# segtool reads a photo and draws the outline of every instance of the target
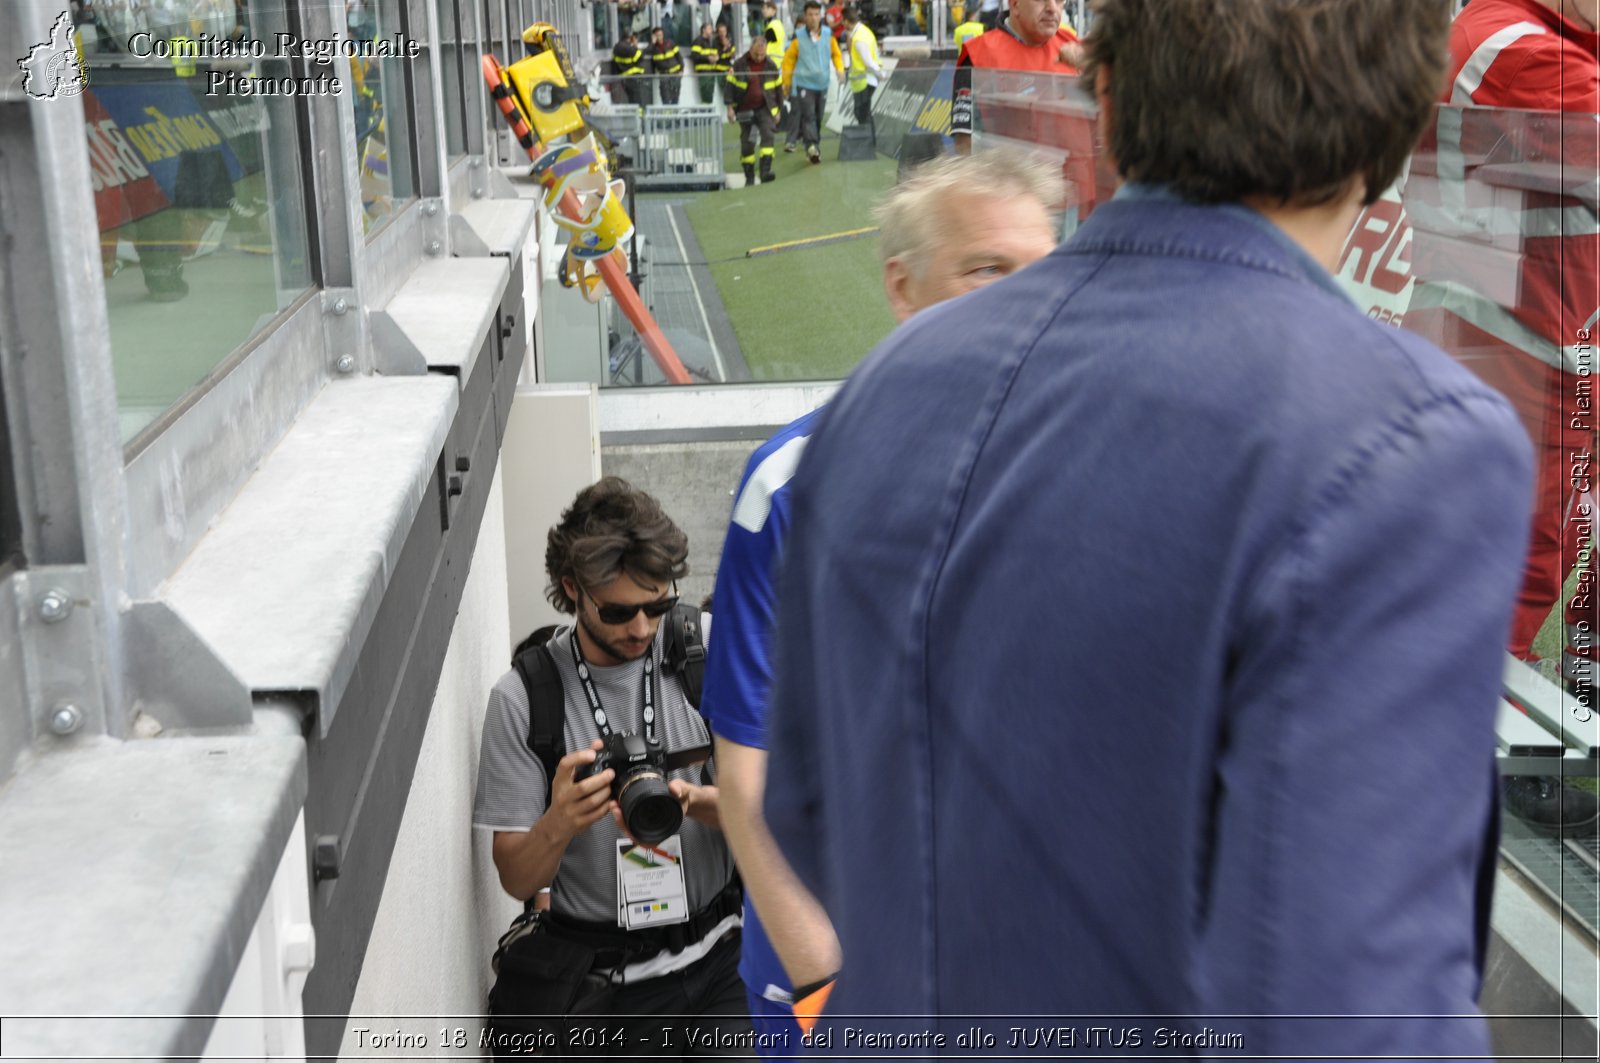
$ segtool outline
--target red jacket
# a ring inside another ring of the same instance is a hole
[[[1530,418],[1592,419],[1588,410],[1578,409],[1579,390],[1562,381],[1586,358],[1591,374],[1596,368],[1593,350],[1580,351],[1583,329],[1593,334],[1600,305],[1600,226],[1596,217],[1597,124],[1600,97],[1600,35],[1578,27],[1535,0],[1474,0],[1455,21],[1450,38],[1451,70],[1443,107],[1415,160],[1406,199],[1414,234],[1413,264],[1420,287],[1406,322],[1462,355],[1491,345],[1531,355],[1508,380],[1505,366],[1495,381]],[[1441,284],[1472,293],[1440,304]]]
[[[1058,60],[1061,46],[1079,41],[1075,32],[1062,25],[1051,40],[1041,45],[1029,45],[1013,34],[1006,23],[967,42],[961,50],[954,75],[951,126],[952,136],[971,135],[977,121],[979,104],[986,133],[1064,152],[1063,175],[1070,188],[1079,219],[1086,218],[1097,201],[1109,197],[1116,181],[1108,165],[1097,165],[1095,154],[1095,119],[1093,104],[1067,82],[1049,86],[1030,86],[1040,91],[1017,95],[1005,81],[1020,80],[973,74],[974,69],[1016,71],[1035,77],[1040,74],[1077,75],[1077,69]]]

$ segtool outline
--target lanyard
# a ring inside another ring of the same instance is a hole
[[[613,733],[595,687],[588,667],[581,654],[578,631],[575,627],[569,640],[575,667],[598,730],[602,738],[609,738]],[[646,743],[655,742],[654,677],[653,646],[645,655],[642,677],[642,718]]]

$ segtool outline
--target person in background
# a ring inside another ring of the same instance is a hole
[[[698,36],[690,47],[690,61],[694,68],[701,102],[706,105],[714,104],[714,93],[716,82],[726,73],[721,66],[718,46],[714,36],[712,24],[709,20],[701,23]]]
[[[652,31],[652,42],[650,52],[651,71],[657,82],[661,104],[676,105],[679,101],[683,66],[680,49],[676,42],[669,40],[663,28],[657,25]]]
[[[1482,262],[1482,218],[1467,217],[1449,233],[1414,212],[1413,260],[1419,281],[1404,326],[1451,350],[1514,403],[1535,446],[1538,474],[1530,545],[1508,646],[1514,657],[1533,659],[1533,642],[1576,568],[1574,591],[1562,606],[1566,635],[1559,672],[1583,712],[1600,711],[1595,688],[1600,612],[1590,546],[1594,541],[1596,424],[1590,386],[1595,369],[1594,336],[1600,316],[1600,232],[1594,183],[1598,151],[1594,121],[1586,117],[1555,122],[1527,111],[1589,116],[1600,112],[1600,0],[1475,0],[1455,19],[1450,37],[1451,70],[1437,125],[1437,187],[1449,182],[1456,203],[1493,192],[1496,232],[1512,234],[1518,254],[1502,255],[1501,297],[1458,283],[1441,299],[1429,275],[1484,276],[1461,268],[1461,253]],[[1600,810],[1596,795],[1553,776],[1508,776],[1504,786],[1505,809],[1524,822],[1551,832],[1593,836]],[[1499,187],[1488,166],[1477,175],[1478,162],[1499,161],[1510,144],[1570,176],[1566,191]],[[1430,194],[1428,182],[1418,179],[1406,194],[1409,202]],[[1446,202],[1436,200],[1432,217],[1446,216]],[[1587,192],[1574,175],[1588,174]]]
[[[853,4],[844,9],[842,19],[846,34],[849,68],[849,83],[852,94],[854,119],[857,124],[871,124],[873,95],[885,75],[879,59],[877,40],[871,29],[862,22],[859,10]]]
[[[972,68],[982,68],[1027,71],[1055,74],[1076,74],[1082,59],[1082,46],[1076,33],[1062,21],[1064,0],[1011,0],[1010,17],[997,26],[997,32],[981,34],[965,42],[959,52],[953,82],[951,131],[957,152],[970,152],[977,114],[972,91]]]
[[[718,63],[724,78],[731,68],[738,54],[736,44],[731,35],[731,25],[720,20],[717,25],[717,37]]]
[[[760,810],[767,762],[766,714],[776,654],[773,629],[778,574],[790,523],[789,483],[822,410],[818,409],[787,425],[752,454],[739,484],[716,578],[717,636],[708,649],[703,706],[715,739],[722,822],[746,886],[747,900],[740,968],[758,1038],[757,1046],[764,1056],[794,1055],[800,1039],[796,1016],[807,1023],[820,1009],[840,961],[838,942],[824,912],[796,878],[771,840]],[[966,157],[948,156],[919,167],[876,207],[885,294],[898,322],[925,308],[1000,280],[1050,252],[1057,226],[1051,214],[1061,192],[1059,177],[1047,163],[1012,148]]]
[[[765,184],[776,180],[772,171],[775,128],[780,116],[781,75],[776,66],[767,56],[765,37],[753,37],[747,54],[734,62],[725,82],[725,95],[729,121],[736,121],[740,128],[741,162],[747,187],[754,185],[758,150],[761,182]]]
[[[630,28],[620,31],[620,38],[612,52],[612,62],[615,79],[611,87],[613,102],[620,104],[643,104],[649,102],[644,86],[645,60],[643,49],[638,45],[636,33]]]
[[[1424,339],[1367,318],[1331,274],[1355,218],[1399,177],[1432,115],[1445,72],[1449,10],[1444,0],[1098,0],[1085,70],[1122,186],[1060,249],[1005,281],[917,314],[866,359],[828,404],[794,476],[778,601],[764,814],[783,857],[831,918],[844,960],[828,1009],[847,1016],[817,1034],[944,1032],[952,1045],[974,1015],[1151,1016],[1201,1050],[1241,1046],[1261,1058],[1490,1057],[1487,1025],[1477,1011],[1496,864],[1495,714],[1532,493],[1531,447],[1503,397]]]
[[[829,83],[828,67],[831,63],[836,80],[842,83],[845,79],[842,56],[837,41],[821,28],[821,5],[819,0],[807,0],[804,8],[803,23],[783,56],[782,71],[783,85],[798,116],[796,124],[809,161],[813,164],[821,163],[820,134]]]

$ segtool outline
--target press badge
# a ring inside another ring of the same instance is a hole
[[[628,930],[686,922],[689,916],[682,859],[681,836],[675,835],[654,846],[637,845],[627,838],[617,839],[617,889],[619,926]]]

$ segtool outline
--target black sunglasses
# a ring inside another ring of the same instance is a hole
[[[648,602],[631,605],[608,603],[601,603],[590,594],[590,598],[595,604],[598,617],[606,625],[619,625],[629,623],[641,609],[647,617],[653,619],[661,617],[673,609],[680,600],[680,596],[674,595]]]

